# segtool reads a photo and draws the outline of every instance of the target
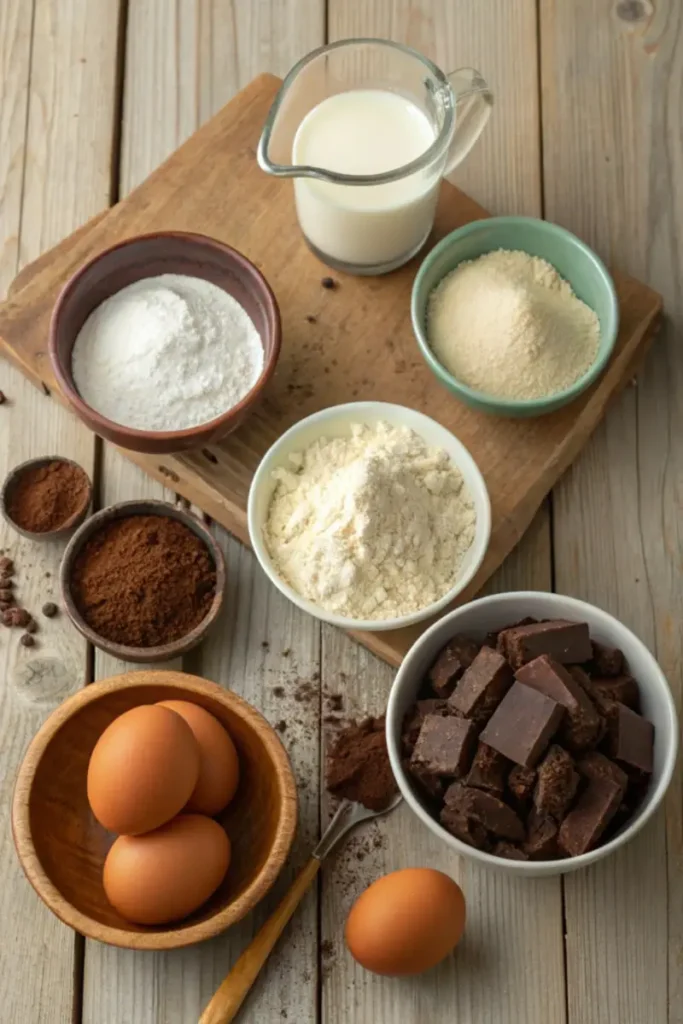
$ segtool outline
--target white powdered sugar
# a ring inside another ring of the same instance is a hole
[[[380,620],[413,613],[442,597],[457,581],[462,561],[475,536],[475,509],[460,472],[444,450],[431,448],[412,430],[381,423],[374,425],[353,424],[349,437],[321,438],[301,453],[290,456],[291,469],[275,470],[277,483],[269,508],[264,538],[278,573],[302,596],[329,611],[352,618]]]
[[[520,251],[497,250],[461,264],[443,279],[430,295],[427,326],[428,340],[438,360],[460,382],[478,391],[500,398],[529,400],[548,397],[568,388],[588,370],[597,357],[601,328],[596,314],[574,294],[571,287],[547,261]]]
[[[209,422],[237,404],[253,387],[263,370],[263,346],[255,326],[242,306],[224,290],[204,279],[184,275],[166,274],[139,280],[109,297],[91,313],[76,338],[71,361],[74,380],[81,397],[99,413],[120,425],[151,431],[179,430]]]

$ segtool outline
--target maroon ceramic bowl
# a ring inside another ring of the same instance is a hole
[[[233,431],[247,417],[274,371],[281,347],[281,329],[279,309],[272,291],[263,275],[246,257],[229,246],[203,235],[180,232],[161,232],[128,239],[102,252],[79,269],[65,285],[56,302],[50,323],[49,352],[54,373],[61,389],[80,419],[98,435],[126,449],[153,454],[181,452],[215,443]],[[209,422],[179,431],[145,431],[118,424],[102,416],[81,398],[72,376],[71,355],[75,339],[89,314],[112,294],[140,279],[168,273],[183,274],[202,278],[222,288],[240,303],[251,318],[260,336],[264,350],[264,368],[256,384],[239,403]]]

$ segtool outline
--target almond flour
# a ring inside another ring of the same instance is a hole
[[[568,388],[586,372],[596,359],[601,329],[596,314],[574,294],[570,286],[547,261],[520,251],[497,250],[461,264],[436,287],[429,299],[427,326],[428,341],[439,361],[459,381],[473,389],[498,398],[524,400],[548,397]]]
[[[300,454],[290,455],[290,468],[275,470],[276,483],[263,536],[278,573],[302,596],[329,611],[351,618],[379,620],[410,614],[441,598],[456,583],[464,557],[474,538],[475,509],[460,472],[444,450],[430,448],[412,430],[379,423],[374,426],[354,424],[349,437],[321,438]]]

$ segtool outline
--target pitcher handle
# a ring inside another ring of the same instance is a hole
[[[489,118],[493,103],[493,95],[486,82],[479,72],[472,68],[463,68],[452,72],[447,76],[455,97],[455,105],[456,125],[444,174],[448,175],[466,157],[481,134]]]

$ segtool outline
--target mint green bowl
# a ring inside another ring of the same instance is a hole
[[[426,362],[439,381],[466,404],[485,412],[506,417],[531,417],[547,414],[573,401],[594,382],[604,369],[612,353],[618,332],[619,308],[613,281],[601,260],[578,238],[560,226],[539,219],[513,216],[486,219],[469,223],[446,236],[425,258],[417,274],[412,290],[411,313],[414,332]],[[520,250],[548,261],[571,286],[577,296],[596,312],[600,323],[600,342],[595,362],[572,386],[547,398],[515,400],[491,396],[462,384],[444,368],[431,350],[426,333],[426,312],[429,295],[444,277],[461,263],[497,249]]]

